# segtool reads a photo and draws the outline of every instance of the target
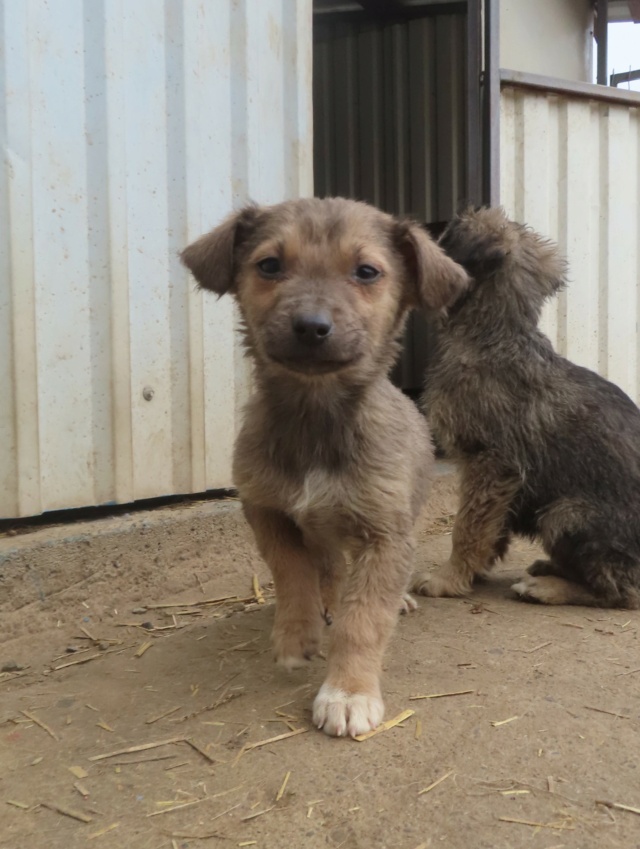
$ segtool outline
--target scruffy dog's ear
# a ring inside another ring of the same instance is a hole
[[[501,210],[483,210],[475,213],[471,212],[454,219],[446,229],[438,241],[439,245],[453,260],[462,265],[472,277],[481,279],[489,276],[501,268],[508,254],[508,241],[505,229],[506,221]]]
[[[431,311],[437,311],[452,306],[468,289],[470,281],[466,271],[458,264],[448,257],[421,226],[414,222],[402,222],[399,226],[399,245],[407,266],[411,291],[409,295],[409,305]]]
[[[226,218],[220,225],[191,244],[181,254],[181,261],[192,273],[200,287],[215,292],[220,296],[234,290],[237,267],[237,250],[254,228],[259,214],[258,206],[248,206]]]

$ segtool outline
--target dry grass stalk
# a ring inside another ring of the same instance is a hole
[[[631,719],[630,715],[624,715],[616,712],[603,709],[596,707],[588,706],[584,706],[586,709],[597,712],[613,716],[617,718]]]
[[[21,713],[28,719],[33,722],[42,729],[50,736],[55,740],[59,742],[60,738],[53,729],[29,711],[21,710]]]
[[[367,740],[376,735],[399,725],[407,719],[414,715],[416,712],[410,709],[404,711],[394,718],[384,722],[375,729],[364,734],[358,735],[354,738],[356,741],[361,742]]]
[[[538,828],[545,828],[557,830],[574,830],[575,826],[567,823],[568,822],[552,823],[544,823],[507,817],[498,817],[498,820],[502,822],[517,824]]]
[[[198,839],[209,839],[212,837],[219,837],[219,835],[214,832],[206,835],[196,835],[184,833],[172,833],[172,837],[177,838],[197,840]],[[191,802],[163,811],[155,812],[146,816],[150,817],[162,814],[167,813],[180,808],[186,807],[215,798],[214,796],[207,796],[202,799]],[[208,817],[208,822],[214,821],[224,816],[240,806],[240,802],[230,808],[212,817]]]
[[[158,604],[146,604],[145,607],[148,610],[159,610],[175,608],[184,608],[191,607],[208,606],[226,603],[236,603],[255,600],[253,596],[248,599],[243,599],[235,595],[228,596],[209,599],[198,600],[193,602],[185,602]]]
[[[445,774],[431,784],[425,788],[419,791],[418,795],[420,796],[429,792],[443,782],[454,773],[454,770],[451,770]]]
[[[289,770],[285,775],[284,779],[281,786],[276,795],[275,799],[276,803],[280,801],[283,796],[288,782],[291,774]]]
[[[102,837],[103,834],[107,834],[120,826],[120,822],[115,822],[105,828],[101,828],[100,831],[94,831],[93,834],[88,834],[87,837],[88,840],[92,840],[96,837]]]
[[[102,720],[101,720],[96,723],[97,727],[99,727],[109,732],[114,733],[114,729],[107,724],[107,723]]]
[[[221,695],[216,702],[207,705],[181,717],[172,721],[180,722],[184,722],[204,713],[214,710],[223,705],[245,694],[244,691],[230,693],[226,692]]]
[[[600,800],[596,800],[596,804],[601,805],[607,808],[633,813],[640,816],[640,808],[635,807],[622,804],[623,803],[618,803]]]
[[[258,576],[254,573],[252,581],[252,586],[256,602],[259,604],[265,604],[265,600],[264,596],[260,587]]]
[[[28,804],[13,800],[6,800],[6,804],[17,808],[23,810],[27,810],[31,807]]]
[[[115,757],[120,755],[134,753],[177,743],[185,742],[185,738],[183,736],[167,739],[169,740],[160,741],[137,745],[100,755],[93,756],[87,759],[93,762]]]
[[[420,695],[409,697],[409,700],[417,700],[434,699],[448,697],[458,696],[475,693],[475,690],[463,690],[465,691],[460,691],[437,693],[434,694]]]
[[[92,822],[93,818],[80,812],[77,812],[57,804],[48,802],[39,802],[40,806],[86,824]]]
[[[637,668],[632,670],[624,672],[618,673],[616,673],[616,677],[629,675],[636,674],[640,672],[640,668]]]
[[[284,733],[258,742],[246,744],[243,748],[246,751],[254,749],[273,743],[296,736],[302,733],[305,733],[310,729],[306,728],[300,728],[293,731]]]
[[[96,659],[103,657],[103,653],[98,653],[90,656],[81,658],[53,667],[52,668],[53,671],[59,671],[66,668],[87,663]]]
[[[172,714],[181,709],[182,706],[178,706],[163,712],[160,714],[147,719],[145,724],[152,724]]]
[[[146,651],[152,647],[153,643],[152,641],[148,641],[143,643],[134,654],[134,658],[139,658],[143,656]]]
[[[275,809],[277,807],[274,805],[265,809],[249,815],[241,818],[241,822],[245,822],[254,819],[267,813]]]
[[[210,797],[206,797],[175,805],[172,807],[168,807],[162,810],[153,812],[146,815],[148,819],[149,818],[169,813],[196,805],[208,800]]]
[[[510,723],[520,718],[519,716],[512,716],[512,717],[499,721],[490,721],[490,724],[494,727],[499,727],[506,724]]]
[[[178,755],[172,754],[170,755],[164,755],[146,758],[127,760],[119,760],[111,762],[115,765],[136,765],[144,763],[151,763],[171,759],[175,759]]]
[[[208,761],[208,762],[213,764],[216,763],[215,759],[211,757],[208,753],[191,739],[185,739],[184,742],[188,745],[195,751]]]

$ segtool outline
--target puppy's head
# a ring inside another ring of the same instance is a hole
[[[478,287],[477,298],[510,299],[522,308],[523,313],[537,321],[543,302],[565,285],[566,264],[559,254],[556,245],[528,227],[509,220],[502,208],[484,208],[476,210],[469,210],[454,218],[437,242],[453,260],[461,264],[473,279],[472,289]]]
[[[390,367],[397,349],[395,342],[410,306],[438,312],[456,300],[469,281],[465,271],[448,257],[417,224],[398,221],[368,205],[340,198],[294,200],[270,207],[250,206],[231,216],[218,227],[185,249],[181,257],[202,288],[235,295],[241,312],[248,349],[261,364],[310,377],[358,368],[368,375]]]

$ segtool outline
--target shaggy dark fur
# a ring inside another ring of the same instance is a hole
[[[620,389],[598,375],[559,356],[537,326],[543,302],[564,285],[565,268],[554,245],[526,227],[509,221],[499,208],[465,213],[451,223],[438,244],[474,278],[474,283],[441,321],[437,359],[428,377],[424,403],[434,435],[461,470],[461,506],[454,526],[452,559],[431,576],[420,576],[415,589],[428,596],[459,595],[469,592],[475,577],[485,574],[506,551],[513,533],[540,540],[549,559],[535,562],[514,589],[523,600],[638,608],[640,600],[640,410]]]

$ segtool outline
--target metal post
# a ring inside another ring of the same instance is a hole
[[[480,86],[482,62],[482,0],[468,0],[467,7],[466,49],[467,57],[466,80],[465,84],[466,92],[466,201],[474,205],[480,205],[483,201],[482,121],[481,90]]]
[[[597,83],[600,85],[607,85],[609,81],[608,76],[608,0],[597,0],[596,7],[596,16],[594,32],[597,44]]]
[[[484,127],[484,203],[494,206],[500,204],[500,82],[499,59],[499,0],[484,0],[484,41],[485,55],[483,85]]]

